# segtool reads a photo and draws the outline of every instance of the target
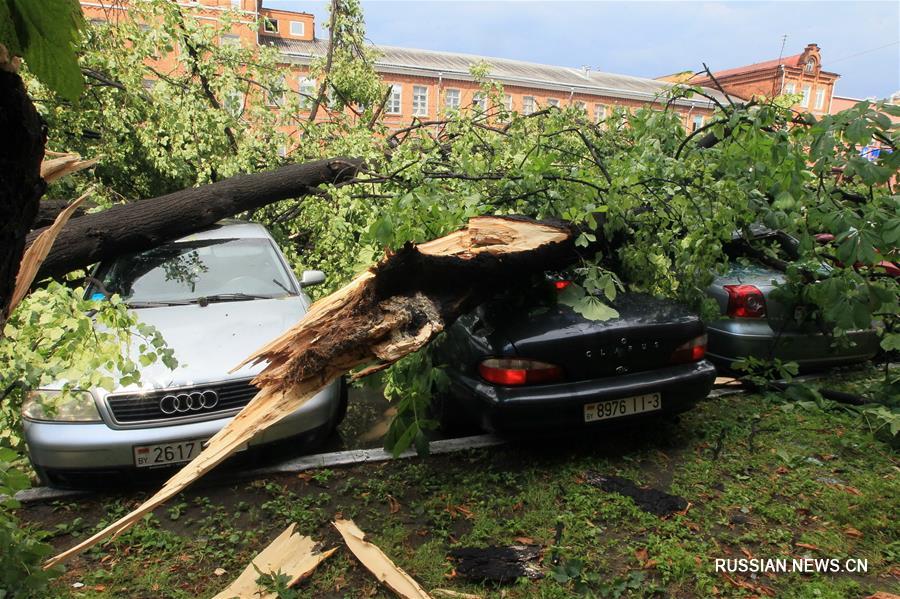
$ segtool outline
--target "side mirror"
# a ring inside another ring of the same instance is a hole
[[[324,272],[319,270],[304,270],[300,282],[301,287],[305,287],[317,285],[322,283],[325,281],[326,277]]]

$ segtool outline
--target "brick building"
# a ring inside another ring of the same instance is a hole
[[[798,94],[802,97],[794,107],[798,109],[816,114],[827,114],[832,112],[832,107],[835,84],[840,75],[823,69],[820,47],[813,43],[806,46],[803,52],[794,55],[730,69],[714,72],[713,76],[727,93],[748,100],[756,97],[771,98],[786,94]],[[715,85],[712,80],[705,72],[693,73],[689,71],[662,77],[658,80],[672,82],[685,82],[696,85],[707,86]]]
[[[471,65],[483,62],[490,66],[489,78],[504,84],[506,109],[525,114],[550,105],[580,107],[593,119],[600,122],[617,105],[631,110],[648,104],[662,109],[661,96],[673,85],[668,82],[581,69],[454,53],[383,46],[379,46],[375,69],[392,88],[385,112],[385,121],[390,126],[399,127],[407,124],[414,118],[437,118],[448,110],[486,102],[470,72]],[[237,43],[245,45],[269,45],[278,49],[293,74],[284,83],[289,91],[309,97],[317,89],[316,82],[308,77],[309,63],[327,50],[327,40],[316,36],[314,16],[308,13],[264,8],[262,0],[178,0],[185,10],[203,22],[219,21],[227,11],[238,11],[230,33],[222,36],[221,43]],[[85,0],[81,2],[86,18],[92,21],[112,21],[126,16],[129,0]],[[678,100],[674,105],[689,130],[701,126],[712,113],[713,104],[704,97]],[[176,63],[177,57],[163,57],[162,62]],[[714,96],[721,95],[709,89]]]

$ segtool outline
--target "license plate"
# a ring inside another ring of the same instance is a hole
[[[188,462],[200,454],[206,438],[186,441],[134,447],[134,462],[136,467],[147,467]]]
[[[661,397],[659,393],[652,393],[630,397],[587,404],[584,405],[584,422],[592,422],[646,412],[662,410]]]

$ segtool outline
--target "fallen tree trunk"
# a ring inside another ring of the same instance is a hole
[[[267,361],[268,365],[253,381],[261,390],[236,417],[210,440],[203,452],[165,483],[161,490],[132,512],[81,543],[50,560],[45,567],[59,563],[111,536],[119,535],[145,515],[215,467],[255,435],[298,409],[328,384],[351,369],[368,365],[370,373],[420,349],[458,317],[500,291],[523,285],[532,275],[564,267],[577,258],[574,243],[575,229],[567,223],[536,221],[520,217],[476,217],[463,229],[419,246],[408,244],[337,291],[315,303],[301,322],[248,358],[243,364]]]
[[[78,268],[124,253],[149,249],[163,242],[178,238],[228,217],[281,200],[305,195],[320,184],[346,181],[354,176],[362,163],[358,158],[335,158],[286,166],[267,172],[236,176],[222,181],[128,204],[118,205],[101,212],[89,214],[71,220],[61,232],[37,275],[37,279],[49,276],[58,277]],[[44,229],[38,229],[28,235],[27,244],[31,244]]]

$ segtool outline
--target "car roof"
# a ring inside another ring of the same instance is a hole
[[[192,233],[175,241],[180,242],[215,239],[271,239],[271,235],[263,225],[256,223],[234,219],[226,219],[218,222],[210,228]]]

